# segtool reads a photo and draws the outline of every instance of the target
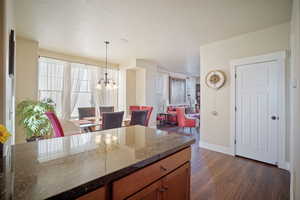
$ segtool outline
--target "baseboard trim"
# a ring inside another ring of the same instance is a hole
[[[230,147],[227,147],[219,145],[208,143],[201,141],[199,143],[199,147],[202,148],[203,148],[214,151],[221,153],[227,154],[230,155],[234,156],[233,155],[232,151]]]

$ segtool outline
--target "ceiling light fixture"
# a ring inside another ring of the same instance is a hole
[[[117,83],[113,80],[108,78],[108,45],[111,43],[108,41],[104,41],[106,48],[106,71],[104,76],[105,77],[100,80],[99,80],[97,85],[96,88],[100,90],[105,89],[109,89],[109,90],[113,89],[117,89],[118,88]]]

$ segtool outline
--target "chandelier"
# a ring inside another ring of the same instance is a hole
[[[104,78],[100,79],[97,84],[96,88],[100,90],[105,89],[109,89],[109,90],[113,89],[117,89],[118,88],[117,84],[113,79],[109,79],[108,76],[108,49],[109,41],[104,41],[106,48],[106,70],[104,76]]]

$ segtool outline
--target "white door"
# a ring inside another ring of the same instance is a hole
[[[237,155],[272,164],[277,164],[278,158],[278,145],[279,123],[279,115],[278,117],[279,109],[279,93],[280,71],[280,64],[276,61],[267,61],[269,62],[252,63],[241,65],[236,67],[236,146],[236,155]]]

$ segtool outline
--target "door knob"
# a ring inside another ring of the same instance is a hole
[[[272,121],[273,120],[276,120],[278,118],[275,116],[271,116]]]

